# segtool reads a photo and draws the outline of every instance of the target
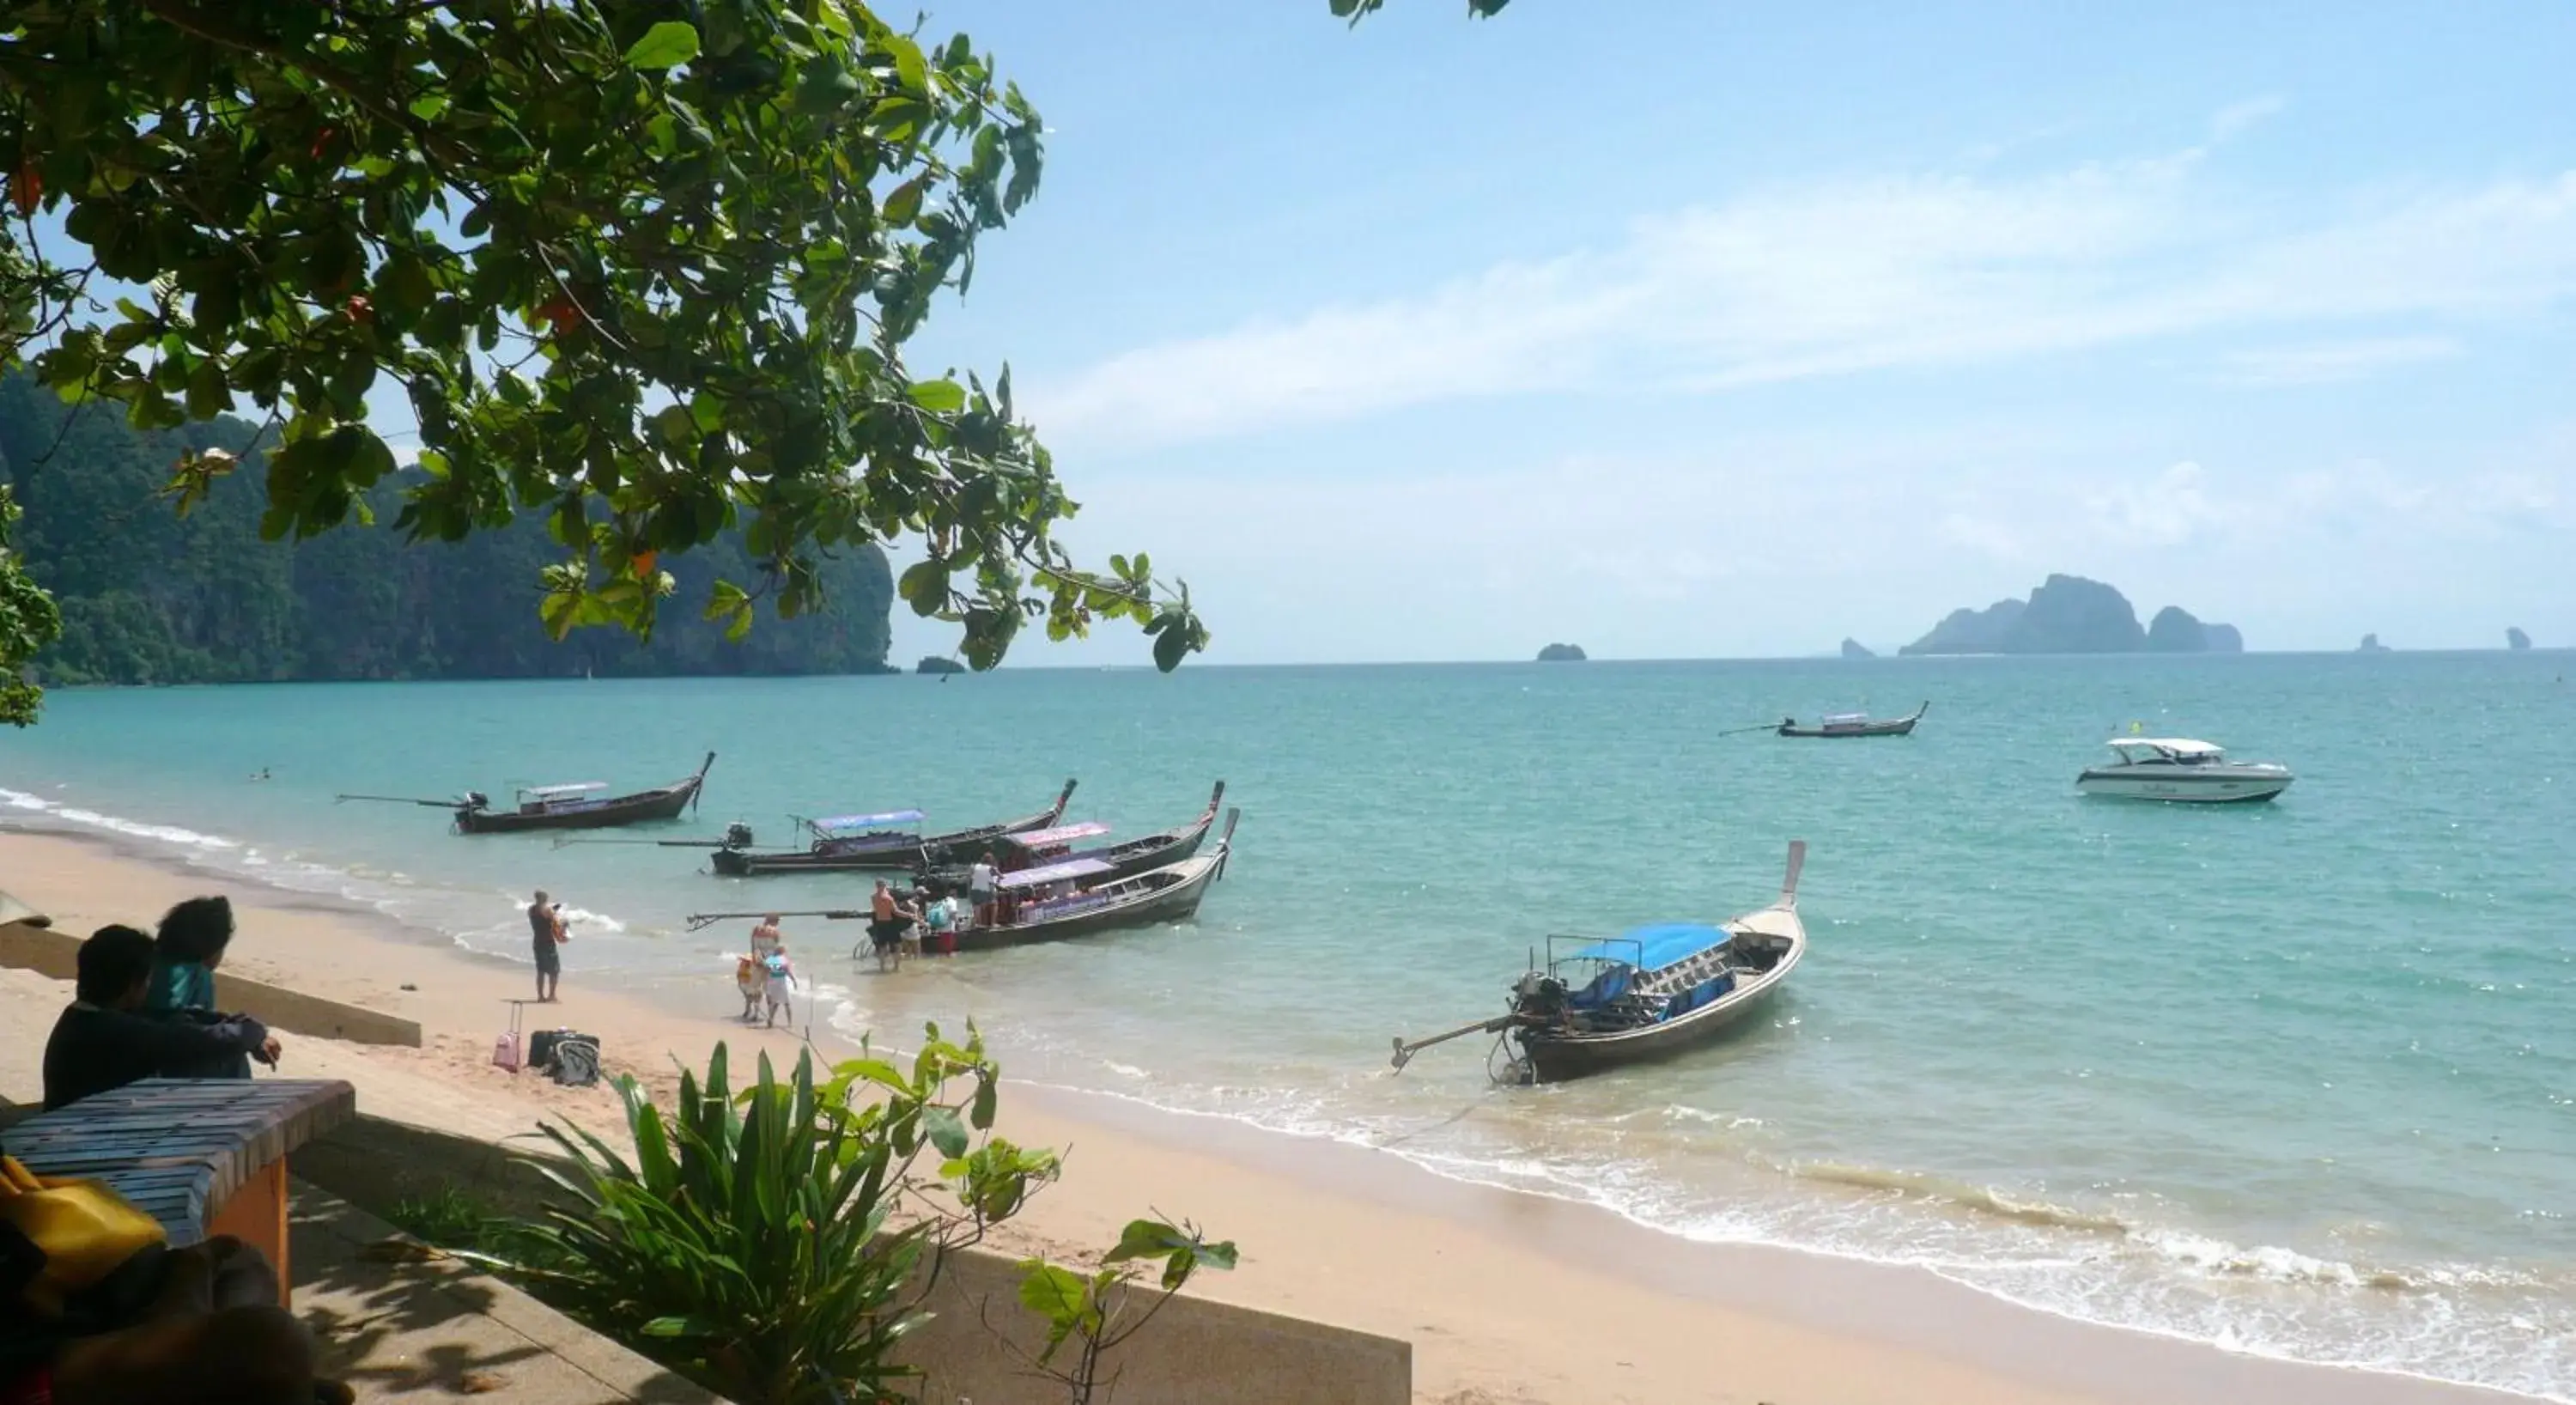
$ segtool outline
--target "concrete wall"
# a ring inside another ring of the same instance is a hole
[[[1407,1341],[1188,1296],[1186,1290],[1161,1309],[1131,1340],[1102,1360],[1100,1397],[1127,1405],[1394,1405],[1411,1401],[1411,1344]],[[971,1251],[950,1255],[928,1305],[937,1315],[907,1338],[903,1358],[926,1372],[922,1399],[930,1405],[1057,1405],[1067,1397],[1065,1387],[1037,1372],[1032,1360],[1045,1344],[1042,1320],[1018,1301],[1019,1272],[1013,1261],[996,1253]],[[1123,1306],[1126,1321],[1133,1322],[1152,1306],[1153,1293],[1134,1293]],[[1068,1368],[1076,1357],[1069,1344],[1051,1364]]]
[[[227,1012],[247,1014],[278,1031],[355,1043],[420,1047],[423,1041],[418,1023],[365,1008],[327,1000],[219,971],[217,975],[217,1005]],[[31,970],[59,980],[74,980],[80,936],[16,922],[0,923],[0,965]]]
[[[1184,1295],[1171,1301],[1132,1341],[1104,1362],[1104,1375],[1115,1372],[1115,1389],[1100,1395],[1122,1405],[1410,1405],[1411,1345],[1405,1341]],[[926,1372],[925,1405],[1061,1405],[1065,1388],[1032,1371],[1029,1360],[1043,1345],[1043,1326],[1017,1299],[1018,1271],[1009,1257],[980,1250],[950,1255],[928,1304],[937,1315],[910,1338],[904,1359]],[[399,1201],[454,1187],[505,1213],[532,1214],[549,1189],[543,1179],[498,1147],[472,1139],[364,1115],[294,1153],[296,1176],[381,1215]],[[531,1153],[543,1144],[523,1141],[513,1149]],[[1142,1299],[1128,1309],[1131,1317],[1151,1305]]]

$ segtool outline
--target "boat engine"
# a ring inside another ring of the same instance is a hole
[[[1512,992],[1512,1013],[1534,1022],[1554,1023],[1561,1017],[1566,1007],[1568,992],[1563,982],[1550,975],[1534,970],[1526,973],[1514,986]]]
[[[477,791],[468,791],[464,798],[464,807],[474,811],[482,811],[489,808],[489,799],[484,793]]]
[[[746,823],[735,822],[728,824],[724,832],[724,847],[735,849],[749,848],[754,842],[753,830]]]

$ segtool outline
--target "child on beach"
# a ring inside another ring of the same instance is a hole
[[[772,951],[762,963],[764,973],[763,996],[766,1006],[768,1027],[775,1027],[780,1011],[785,1009],[792,1029],[794,1014],[790,1000],[790,994],[795,980],[791,966],[783,951]]]

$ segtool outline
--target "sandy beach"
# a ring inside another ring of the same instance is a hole
[[[1065,1251],[1113,1242],[1118,1225],[1148,1209],[1193,1220],[1243,1246],[1241,1269],[1192,1287],[1208,1296],[1407,1338],[1414,1344],[1416,1399],[1448,1405],[1551,1405],[1710,1401],[1803,1405],[2054,1405],[2246,1401],[2359,1405],[2465,1405],[2523,1398],[2420,1380],[2273,1361],[2027,1311],[1920,1271],[1757,1247],[1690,1244],[1589,1207],[1458,1184],[1363,1148],[1264,1133],[1219,1119],[1179,1117],[1096,1095],[1005,1083],[1003,1130],[1016,1140],[1065,1150],[1067,1175],[1020,1217],[1005,1247]],[[419,1021],[424,1048],[363,1047],[288,1035],[282,1074],[350,1080],[365,1112],[495,1140],[525,1133],[549,1115],[606,1127],[618,1116],[612,1091],[563,1089],[490,1063],[509,1001],[530,995],[527,968],[471,956],[361,908],[177,871],[84,837],[0,831],[0,887],[78,934],[115,920],[146,927],[175,900],[215,889],[231,897],[241,924],[226,969]],[[618,990],[616,974],[589,968],[578,932],[567,949],[563,1000],[542,1018],[600,1035],[610,1069],[667,1089],[676,1061],[700,1066],[715,1043],[792,1060],[799,1035],[738,1025],[731,981],[711,970],[704,991]],[[34,1102],[38,1053],[69,986],[22,971],[0,971],[7,1039],[0,1042],[0,1094]],[[836,1037],[817,1034],[826,1057],[849,1052]]]

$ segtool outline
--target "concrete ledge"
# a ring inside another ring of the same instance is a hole
[[[1184,1295],[1170,1300],[1134,1338],[1102,1359],[1103,1396],[1125,1405],[1314,1405],[1408,1405],[1412,1398],[1410,1342]],[[925,1371],[925,1401],[971,1400],[979,1405],[1048,1405],[1065,1399],[1065,1387],[1035,1371],[1030,1364],[1045,1344],[1044,1322],[1018,1300],[1019,1271],[1011,1259],[981,1250],[950,1254],[927,1304],[937,1315],[905,1338],[901,1358]],[[1151,1294],[1132,1294],[1124,1310],[1129,1323],[1152,1306]],[[1069,1365],[1070,1349],[1052,1364]]]
[[[220,971],[217,975],[218,1006],[227,1012],[248,1014],[277,1031],[354,1043],[418,1048],[423,1044],[418,1023],[365,1008],[327,1000]],[[28,969],[59,980],[74,980],[80,936],[15,921],[0,924],[0,966]]]
[[[1170,1302],[1140,1334],[1106,1360],[1118,1405],[1309,1405],[1410,1405],[1411,1342],[1185,1295]],[[1012,1258],[988,1251],[950,1254],[927,1304],[937,1315],[908,1338],[901,1359],[925,1372],[924,1405],[1059,1405],[1065,1388],[1031,1370],[1027,1363],[1043,1345],[1043,1324],[1017,1298],[1018,1271]],[[465,1192],[500,1214],[533,1215],[552,1188],[502,1146],[363,1114],[295,1152],[297,1176],[379,1211],[450,1188]],[[547,1144],[531,1139],[515,1148],[524,1154],[544,1150]]]
[[[291,1188],[295,1312],[317,1336],[326,1371],[349,1380],[360,1402],[403,1402],[477,1394],[538,1405],[722,1405],[720,1398],[564,1316],[514,1288],[451,1261],[381,1262],[369,1247],[400,1236],[393,1227],[299,1180]]]

